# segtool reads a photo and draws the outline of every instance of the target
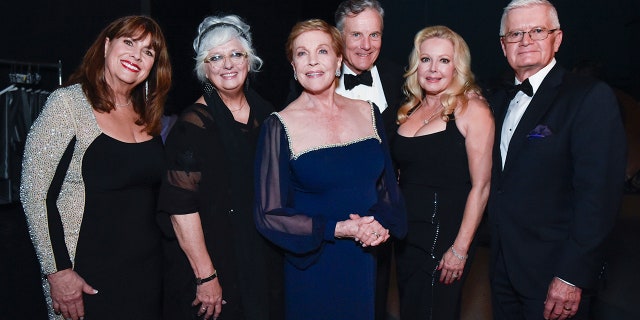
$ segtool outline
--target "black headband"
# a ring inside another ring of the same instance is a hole
[[[248,38],[247,36],[241,28],[233,24],[224,22],[218,22],[220,23],[215,23],[206,28],[200,35],[199,38],[198,42],[198,46],[200,46],[203,38],[206,34],[216,28],[221,27],[231,27],[238,31],[238,32],[242,38],[246,39],[248,42]]]

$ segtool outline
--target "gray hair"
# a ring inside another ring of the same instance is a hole
[[[367,9],[372,9],[378,12],[381,18],[384,18],[384,10],[380,4],[378,0],[346,0],[339,4],[334,17],[337,29],[342,33],[344,25],[344,21],[347,16],[353,15],[357,15]]]
[[[255,51],[252,45],[252,40],[250,30],[250,26],[246,23],[237,15],[227,15],[223,16],[209,16],[204,19],[198,27],[198,34],[193,43],[193,47],[196,55],[194,59],[196,63],[194,70],[198,79],[202,82],[207,82],[205,60],[210,50],[227,42],[234,39],[238,39],[246,52],[249,63],[249,72],[255,72],[259,71],[263,64],[263,60],[255,54]]]
[[[548,7],[548,15],[551,20],[551,28],[558,29],[560,28],[560,24],[557,11],[553,4],[547,0],[513,0],[504,8],[501,20],[500,27],[500,35],[503,36],[506,32],[506,21],[508,13],[512,10],[518,8],[529,7],[537,5],[543,5]]]

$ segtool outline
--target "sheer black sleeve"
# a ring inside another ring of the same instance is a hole
[[[186,214],[199,212],[198,195],[204,162],[204,156],[201,151],[207,147],[202,145],[207,142],[205,121],[211,121],[211,115],[205,111],[204,106],[195,105],[191,107],[182,114],[171,130],[166,140],[165,149],[165,154],[167,162],[167,170],[161,185],[158,206],[158,211],[170,214]]]
[[[324,241],[334,241],[335,221],[328,221],[322,217],[311,217],[293,208],[291,196],[292,192],[289,164],[291,154],[284,128],[277,116],[272,114],[263,123],[256,153],[255,174],[255,208],[254,215],[256,226],[260,233],[274,243],[287,251],[287,258],[296,266],[303,268],[314,262],[320,254]]]
[[[397,182],[393,164],[391,159],[388,141],[384,129],[384,123],[381,115],[374,104],[374,112],[376,128],[381,139],[385,159],[385,165],[384,170],[377,183],[378,199],[376,204],[369,209],[368,215],[371,215],[386,228],[389,229],[391,234],[397,238],[402,238],[406,235],[407,229],[407,222],[406,211],[404,201]]]

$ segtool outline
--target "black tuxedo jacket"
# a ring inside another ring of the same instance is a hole
[[[626,143],[618,106],[612,90],[603,82],[571,74],[556,65],[544,79],[518,125],[509,146],[504,170],[501,166],[500,141],[502,125],[509,102],[505,90],[498,90],[490,100],[496,121],[491,190],[488,207],[494,262],[498,250],[502,250],[510,281],[516,290],[525,294],[544,298],[552,278],[556,276],[581,288],[593,288],[602,269],[605,241],[614,224],[622,197],[625,167]]]
[[[404,98],[402,91],[402,87],[404,82],[403,74],[404,72],[403,67],[388,60],[378,59],[376,64],[388,106],[382,113],[385,129],[385,131],[390,139],[394,136],[397,129],[396,121],[397,119],[397,112]]]

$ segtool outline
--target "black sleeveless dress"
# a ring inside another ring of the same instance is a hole
[[[454,119],[449,120],[444,131],[422,136],[412,137],[396,136],[392,144],[392,156],[399,172],[399,184],[406,202],[408,221],[408,232],[406,238],[396,244],[396,260],[402,319],[459,319],[459,311],[460,295],[463,281],[455,281],[452,285],[444,285],[439,282],[440,273],[436,269],[443,255],[453,243],[460,227],[466,202],[471,186],[464,136],[459,132]],[[463,275],[463,280],[467,273],[471,261],[467,261]]]
[[[162,139],[158,136],[146,142],[136,143],[126,143],[101,134],[91,143],[84,156],[82,166],[82,173],[86,188],[85,199],[85,209],[79,235],[74,269],[89,284],[99,291],[96,295],[84,295],[86,320],[103,319],[159,319],[161,315],[162,265],[161,233],[155,218],[155,210],[157,202],[157,192],[164,169],[164,159]]]

